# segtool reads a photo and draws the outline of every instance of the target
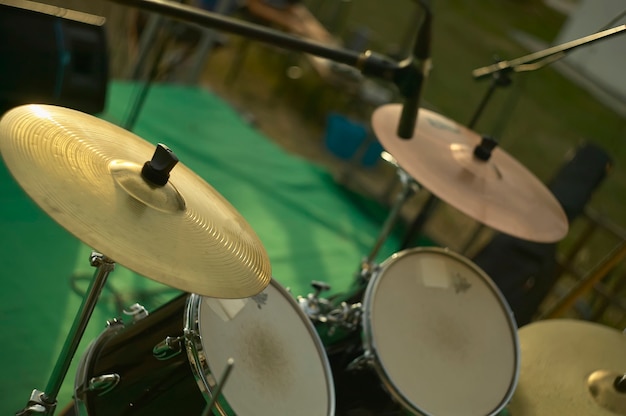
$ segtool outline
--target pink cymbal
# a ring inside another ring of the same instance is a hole
[[[410,174],[414,179],[440,199],[472,218],[494,229],[522,239],[538,242],[554,242],[563,238],[568,232],[568,220],[562,207],[550,190],[530,171],[497,146],[491,149],[478,134],[441,115],[426,109],[420,109],[412,139],[401,139],[396,132],[402,108],[400,104],[388,104],[375,110],[372,117],[372,127],[382,146],[396,159],[400,167]],[[475,154],[475,150],[479,144],[484,157]]]

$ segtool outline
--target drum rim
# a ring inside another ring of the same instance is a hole
[[[367,284],[363,300],[362,311],[363,345],[365,356],[372,365],[390,394],[403,405],[409,409],[422,415],[429,416],[424,410],[417,407],[397,389],[390,376],[379,358],[376,342],[373,338],[373,331],[371,325],[371,306],[373,298],[382,276],[387,268],[392,264],[407,256],[422,253],[433,253],[450,257],[465,264],[478,274],[496,296],[508,319],[515,351],[514,374],[506,393],[498,405],[487,416],[493,416],[503,409],[511,399],[518,383],[521,363],[519,339],[517,332],[517,327],[513,312],[500,290],[490,277],[477,265],[467,258],[447,248],[433,247],[414,247],[397,252],[382,262]]]
[[[210,373],[204,351],[198,325],[199,306],[202,296],[194,293],[190,293],[186,301],[183,317],[183,325],[186,355],[191,368],[192,374],[196,382],[201,393],[208,404],[213,396],[210,384],[205,375]],[[224,416],[227,414],[217,399],[214,405],[216,410]]]
[[[212,398],[214,385],[208,381],[205,375],[212,374],[208,361],[205,355],[199,325],[200,304],[203,296],[196,294],[190,294],[185,307],[184,322],[185,343],[188,360],[191,366],[192,372],[202,394],[208,402]],[[326,379],[328,403],[327,416],[335,416],[336,402],[334,380],[329,360],[320,337],[309,318],[301,308],[290,292],[284,288],[272,277],[269,285],[278,291],[291,305],[307,329],[318,352]],[[217,400],[214,406],[222,416],[229,416]]]

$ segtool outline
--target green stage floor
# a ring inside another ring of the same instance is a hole
[[[386,209],[337,185],[329,173],[317,166],[285,152],[244,122],[234,110],[210,92],[196,88],[154,85],[133,132],[152,143],[160,142],[169,146],[184,164],[197,173],[222,194],[242,215],[256,231],[269,254],[274,278],[295,295],[309,293],[312,280],[327,281],[332,287],[330,293],[345,293],[353,282],[361,259],[371,251],[387,213]],[[0,293],[0,326],[5,338],[0,359],[3,375],[0,379],[0,414],[9,415],[24,407],[32,390],[45,388],[94,269],[89,264],[89,256],[92,250],[55,223],[30,200],[13,179],[4,164],[0,162],[0,189],[2,196],[0,207],[0,259],[3,287]],[[118,264],[108,280],[59,395],[59,406],[63,407],[71,398],[77,361],[89,342],[102,333],[106,320],[120,315],[120,308],[139,302],[150,310],[168,302],[181,292],[132,273]],[[118,123],[124,120],[137,89],[135,84],[111,83],[105,119]],[[394,253],[399,245],[399,237],[392,235],[379,252],[379,262]]]

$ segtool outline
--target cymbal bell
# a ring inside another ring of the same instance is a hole
[[[221,298],[242,298],[258,294],[269,284],[271,277],[269,258],[260,240],[251,227],[229,202],[200,177],[181,163],[165,145],[155,146],[130,132],[96,117],[66,108],[48,105],[26,105],[11,109],[0,119],[0,152],[13,177],[36,204],[53,219],[81,241],[132,271],[156,281],[183,291]]]
[[[626,393],[617,389],[616,380],[626,374],[626,335],[618,330],[595,323],[568,319],[552,319],[553,320],[538,321],[524,326],[518,331],[521,357],[520,376],[516,390],[508,406],[511,416],[571,415],[605,416],[626,415]]]
[[[388,104],[376,109],[372,116],[373,129],[382,146],[413,179],[440,199],[472,218],[488,226],[505,233],[526,240],[538,242],[554,242],[563,238],[567,233],[569,225],[565,212],[558,201],[545,185],[521,164],[489,140],[445,117],[427,109],[420,109],[412,139],[401,139],[396,133],[402,109],[400,104]]]

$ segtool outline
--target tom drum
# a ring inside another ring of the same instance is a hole
[[[202,414],[230,358],[234,359],[234,366],[222,390],[222,396],[213,412],[222,415],[334,415],[335,399],[331,372],[322,344],[310,321],[289,293],[273,280],[265,290],[252,298],[227,300],[184,294],[132,324],[112,323],[88,348],[81,360],[76,379],[77,412],[92,416],[107,415]]]
[[[397,253],[384,261],[368,283],[363,299],[362,332],[363,354],[360,358],[373,368],[391,396],[411,412],[427,415],[493,415],[498,413],[509,401],[517,383],[520,363],[517,330],[511,311],[499,290],[487,275],[469,260],[446,249],[434,248],[414,248]]]

